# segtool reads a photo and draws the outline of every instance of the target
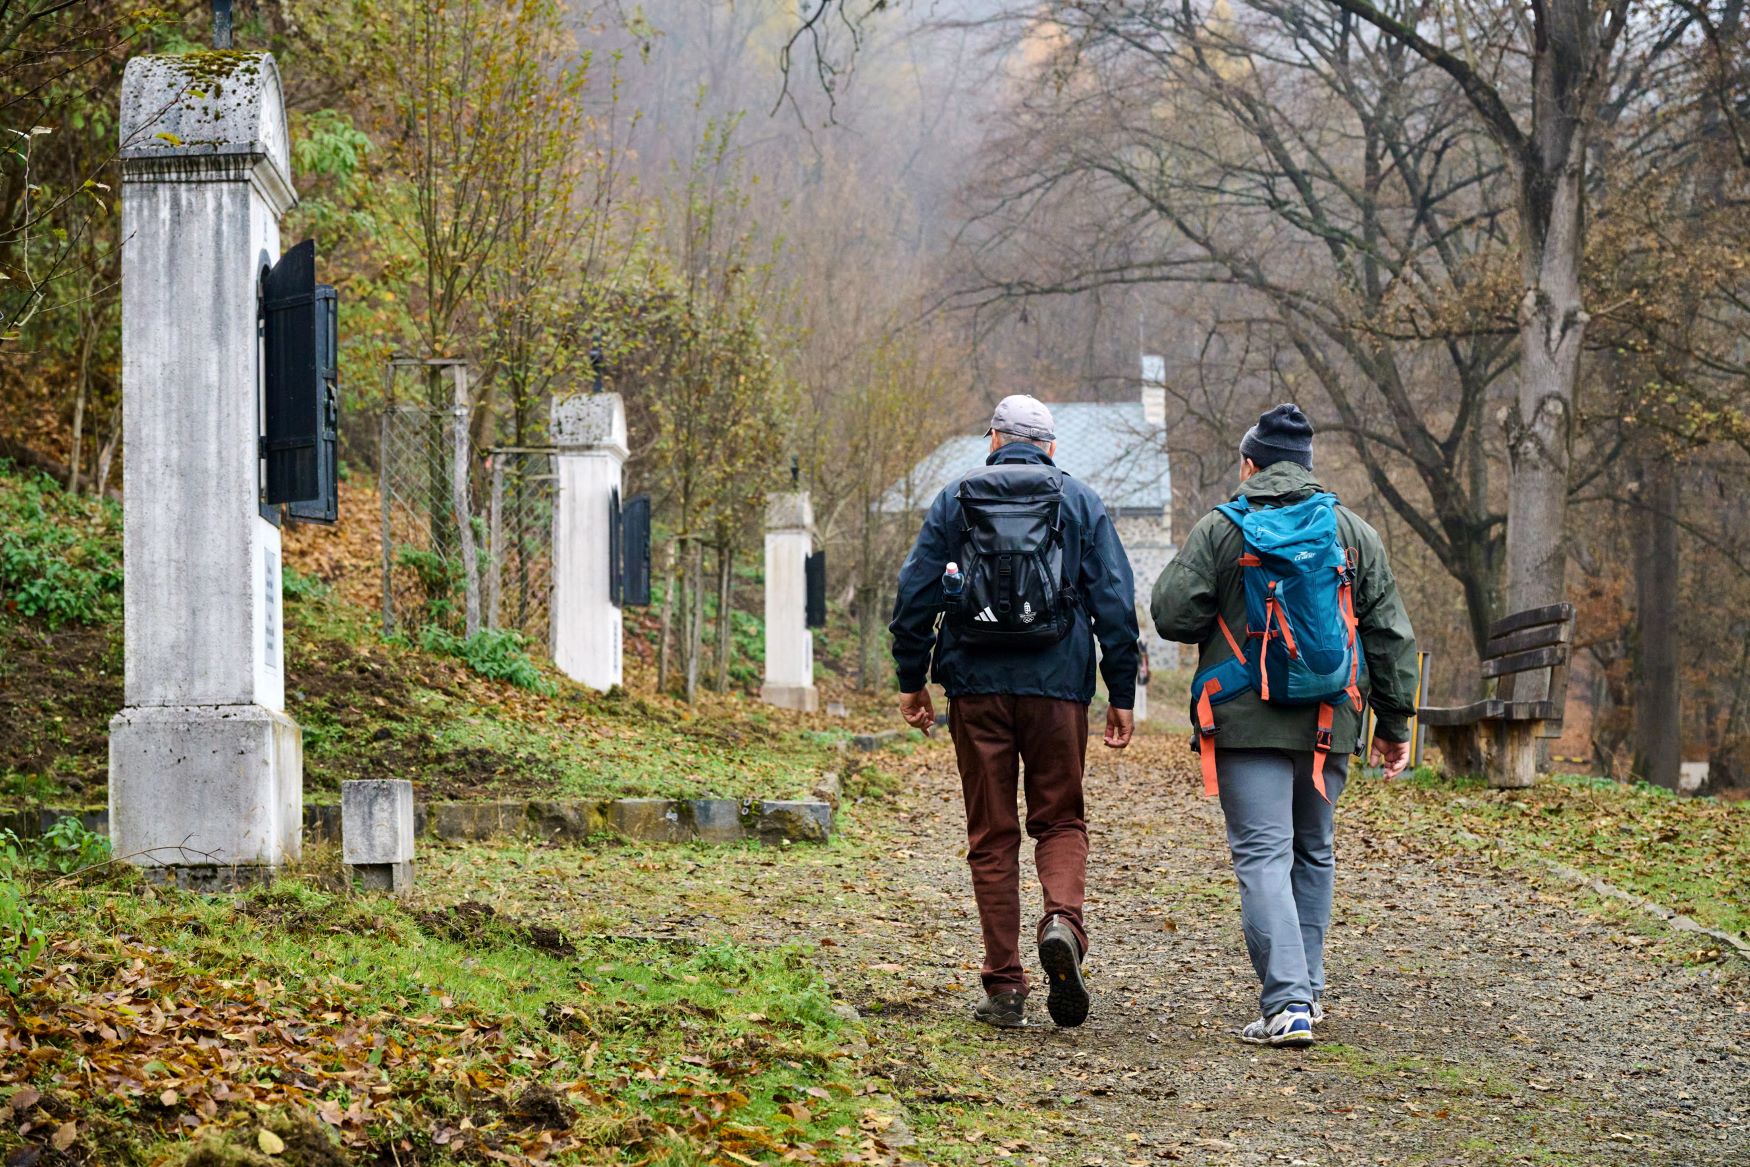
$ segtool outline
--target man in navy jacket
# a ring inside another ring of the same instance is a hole
[[[1016,795],[1020,767],[1025,764],[1026,832],[1033,838],[1045,909],[1037,930],[1040,958],[1049,982],[1048,1011],[1059,1025],[1078,1025],[1087,1017],[1088,999],[1080,968],[1088,945],[1083,918],[1087,848],[1083,788],[1089,705],[1095,692],[1095,639],[1109,698],[1104,743],[1122,750],[1130,741],[1140,642],[1131,568],[1113,524],[1094,490],[1063,473],[1063,583],[1074,598],[1073,625],[1063,640],[1041,647],[975,647],[958,643],[954,628],[937,620],[944,608],[943,577],[949,562],[962,558],[959,479],[939,493],[901,570],[891,632],[904,720],[926,730],[935,720],[925,674],[945,688],[968,822],[968,861],[983,931],[985,1000],[976,1008],[977,1019],[1006,1028],[1023,1025],[1029,982],[1020,958],[1019,824]],[[992,416],[988,465],[1027,463],[1051,466],[1056,447],[1054,424],[1047,407],[1028,395],[1005,397]]]

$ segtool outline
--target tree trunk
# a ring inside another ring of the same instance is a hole
[[[686,606],[685,683],[685,699],[690,703],[696,700],[698,692],[702,647],[704,612],[702,582],[703,544],[695,538],[689,542],[686,568],[687,586]]]
[[[732,633],[732,584],[733,548],[725,546],[718,548],[717,615],[714,688],[719,692],[727,692],[730,658],[733,644]]]
[[[89,398],[91,353],[99,332],[94,319],[87,317],[81,321],[84,331],[79,352],[76,392],[69,463],[68,493],[77,495],[80,489],[83,454],[84,419]]]
[[[1652,454],[1642,472],[1642,502],[1637,521],[1636,610],[1637,637],[1634,688],[1634,774],[1648,782],[1671,789],[1677,788],[1681,761],[1682,730],[1678,646],[1679,543],[1675,517],[1680,499],[1678,476],[1668,457]]]
[[[108,426],[108,435],[99,450],[93,483],[97,494],[102,495],[107,492],[110,479],[113,459],[123,440],[123,414],[121,402],[118,400],[111,413]]]
[[[1524,290],[1519,307],[1520,354],[1518,393],[1507,409],[1506,429],[1510,465],[1506,561],[1507,613],[1558,603],[1565,598],[1566,524],[1574,407],[1587,314],[1582,305],[1581,270],[1586,231],[1584,185],[1588,127],[1597,96],[1595,78],[1609,49],[1601,46],[1591,0],[1555,0],[1538,10],[1532,66],[1531,130],[1513,154],[1518,188],[1518,237]],[[1518,699],[1539,700],[1547,694],[1547,678],[1532,674],[1520,678],[1513,695]]]
[[[677,580],[677,553],[676,542],[672,540],[666,545],[664,560],[664,598],[661,612],[658,655],[658,693],[667,693],[669,687],[676,602]]]
[[[1579,277],[1583,223],[1579,146],[1576,142],[1571,163],[1550,175],[1528,174],[1522,178],[1521,233],[1522,264],[1527,285],[1519,310],[1521,347],[1518,393],[1506,416],[1510,469],[1507,538],[1507,609],[1510,613],[1562,601],[1567,550],[1564,538],[1571,450],[1573,404],[1587,314],[1582,310]]]

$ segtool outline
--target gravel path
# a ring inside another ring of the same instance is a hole
[[[1421,853],[1340,825],[1337,906],[1329,948],[1331,1020],[1323,1044],[1306,1053],[1254,1050],[1231,1036],[1256,1010],[1255,984],[1239,938],[1237,901],[1215,805],[1199,797],[1194,765],[1180,740],[1156,736],[1115,757],[1093,743],[1088,784],[1092,843],[1088,912],[1094,1014],[1080,1031],[1055,1031],[1036,996],[1034,1029],[995,1033],[964,1019],[978,995],[978,933],[963,856],[962,821],[950,750],[928,747],[904,762],[907,789],[894,816],[866,815],[876,836],[855,871],[844,920],[785,910],[783,880],[767,883],[774,900],[758,931],[819,934],[840,991],[863,1006],[877,1035],[873,1069],[887,1069],[912,1105],[950,1105],[960,1096],[934,1062],[958,1041],[984,1086],[980,1102],[1006,1110],[1024,1135],[991,1149],[990,1162],[1284,1164],[1750,1164],[1750,1006],[1741,999],[1744,979],[1644,956],[1622,921],[1594,915],[1477,860]],[[1023,867],[1024,895],[1038,903],[1030,862]]]

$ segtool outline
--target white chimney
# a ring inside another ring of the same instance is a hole
[[[1164,356],[1144,354],[1141,358],[1141,402],[1146,423],[1164,427],[1166,407],[1165,366]]]

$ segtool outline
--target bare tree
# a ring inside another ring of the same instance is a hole
[[[1262,331],[1247,363],[1261,390],[1324,396],[1374,490],[1437,556],[1463,588],[1474,637],[1480,645],[1498,596],[1502,519],[1486,446],[1487,399],[1513,361],[1512,336],[1499,319],[1497,287],[1506,244],[1499,209],[1505,172],[1498,153],[1456,105],[1453,83],[1391,40],[1344,14],[1260,0],[1232,18],[1160,2],[1065,6],[1050,25],[1036,23],[1012,130],[992,147],[993,179],[977,193],[983,210],[972,238],[979,265],[959,304],[1081,295],[1092,289],[1142,285],[1180,289],[1208,314],[1203,343],[1176,380],[1185,386]]]

